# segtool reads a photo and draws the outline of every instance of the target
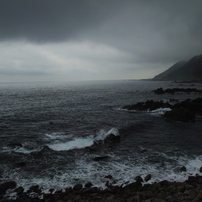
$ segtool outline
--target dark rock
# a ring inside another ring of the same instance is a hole
[[[148,182],[151,178],[152,177],[151,174],[148,174],[144,179],[145,182]]]
[[[96,161],[101,161],[106,159],[110,157],[108,156],[102,156],[98,157],[94,157],[93,160]]]
[[[89,182],[85,184],[85,187],[88,188],[93,186],[94,185],[90,182]]]
[[[161,94],[168,93],[173,94],[177,92],[182,92],[187,93],[196,92],[201,93],[202,91],[202,90],[199,90],[195,88],[185,88],[187,89],[183,88],[175,88],[163,90],[163,88],[159,88],[153,91],[155,94]]]
[[[108,175],[103,178],[112,179],[114,178],[110,175]]]
[[[149,100],[145,102],[138,102],[138,103],[133,105],[129,105],[122,107],[122,109],[131,110],[146,111],[150,110],[149,111],[155,110],[159,108],[169,108],[172,106],[168,103],[164,103],[163,101],[157,101]]]
[[[52,125],[55,123],[51,121],[50,120],[49,124]]]
[[[38,186],[40,185],[33,185],[35,186],[31,186],[27,192],[28,193],[32,193],[33,192],[39,194],[41,194],[42,191],[40,187]]]
[[[2,183],[4,184],[0,184],[0,194],[4,194],[7,190],[16,188],[17,185],[15,181],[10,181],[6,182]]]
[[[175,121],[188,122],[194,122],[196,117],[195,113],[192,111],[182,108],[174,108],[176,109],[172,109],[172,111],[169,111],[165,112],[164,117],[167,119]]]
[[[186,172],[187,170],[185,166],[184,166],[180,168],[181,173],[182,172]]]
[[[202,172],[202,167],[198,170],[201,172]]]
[[[164,92],[163,88],[159,88],[153,91],[155,94],[163,94]]]
[[[136,177],[135,178],[136,182],[143,182],[143,181],[142,177],[138,176]]]
[[[142,183],[140,182],[135,182],[133,183],[132,183],[128,185],[127,184],[124,188],[123,186],[123,191],[129,193],[131,193],[137,191],[142,187]]]
[[[104,140],[104,142],[120,142],[120,136],[118,135],[111,134],[107,135],[107,136]]]
[[[17,188],[13,191],[17,193],[17,195],[21,195],[24,191],[24,188],[23,187],[19,187]]]
[[[78,190],[82,189],[83,185],[81,184],[76,184],[73,188],[73,190],[79,191]]]

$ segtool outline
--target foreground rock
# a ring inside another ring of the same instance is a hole
[[[155,202],[166,201],[170,202],[187,201],[193,201],[198,202],[202,201],[202,176],[191,176],[184,182],[170,182],[165,180],[157,183],[141,185],[143,184],[139,181],[129,184],[124,187],[114,186],[111,185],[108,189],[102,190],[95,187],[82,187],[82,185],[77,185],[72,188],[67,188],[64,192],[58,191],[53,194],[43,194],[43,199],[35,198],[28,196],[27,193],[24,193],[18,196],[18,197],[15,201],[27,201],[33,202],[37,201],[52,202],[67,202],[65,201],[74,202],[80,201],[89,202],[94,202],[92,201],[101,202]],[[0,201],[11,201],[4,198]]]

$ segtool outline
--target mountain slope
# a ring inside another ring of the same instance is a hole
[[[183,81],[198,80],[202,80],[202,55],[198,55],[190,59],[189,61],[185,62],[179,62],[175,64],[167,70],[164,72],[154,77],[153,80],[160,80],[165,81],[174,80]]]
[[[168,75],[182,67],[186,62],[185,61],[181,61],[176,63],[175,64],[165,71],[154,77],[153,80],[164,80]]]

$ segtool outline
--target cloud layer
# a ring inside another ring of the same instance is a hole
[[[29,76],[34,80],[64,79],[114,79],[147,78],[152,77],[156,74],[164,70],[174,63],[180,60],[188,59],[193,56],[202,53],[202,14],[201,10],[202,2],[199,0],[172,0],[168,1],[156,0],[150,1],[144,0],[140,1],[136,0],[113,0],[109,1],[105,0],[100,1],[96,0],[42,0],[36,0],[32,1],[22,0],[15,1],[11,0],[0,0],[0,66],[1,80],[9,81],[16,80],[26,80]]]

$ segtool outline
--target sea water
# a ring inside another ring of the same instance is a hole
[[[115,185],[124,185],[135,181],[136,176],[144,177],[148,174],[152,175],[150,183],[163,180],[178,181],[186,180],[188,176],[197,174],[202,164],[202,119],[198,116],[195,123],[167,122],[162,116],[169,108],[155,110],[151,112],[130,111],[122,110],[122,106],[153,99],[155,101],[174,99],[181,101],[188,98],[193,99],[201,96],[201,94],[191,93],[181,93],[157,95],[151,92],[159,87],[168,88],[178,87],[183,84],[171,82],[162,82],[130,80],[126,81],[105,81],[54,83],[21,83],[0,84],[0,181],[13,180],[17,182],[18,186],[22,186],[26,189],[37,184],[46,192],[51,188],[58,190],[80,183],[84,184],[90,182],[95,186],[103,188],[108,180]],[[104,139],[111,133],[121,136],[121,141],[117,143],[105,143]],[[181,166],[186,166],[188,172],[180,172]],[[108,157],[96,162],[94,157]],[[202,89],[201,84],[195,84],[195,88]],[[180,87],[188,88],[191,84],[184,84]],[[104,178],[108,175],[112,175],[112,179]]]

